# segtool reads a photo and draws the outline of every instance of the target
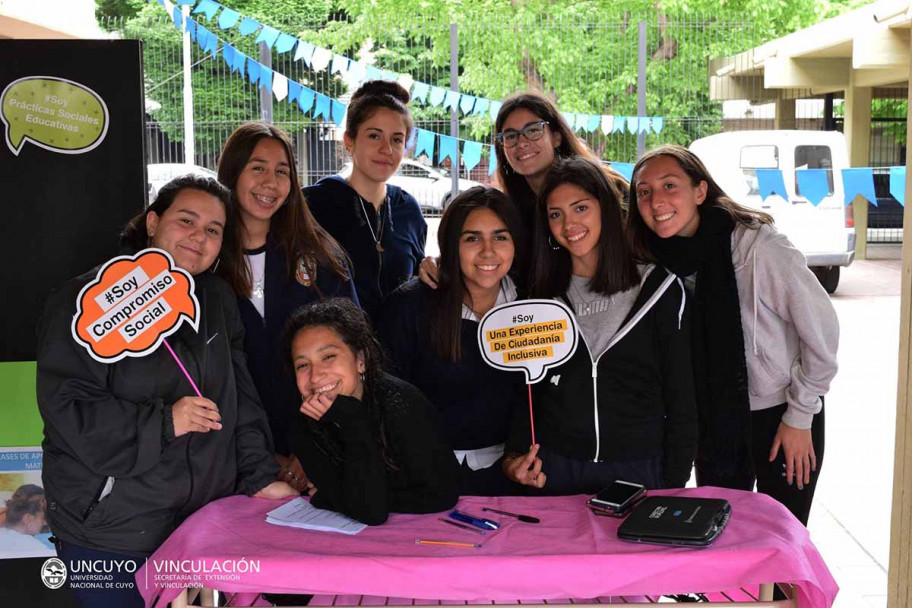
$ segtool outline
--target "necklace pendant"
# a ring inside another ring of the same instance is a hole
[[[378,241],[376,244],[376,249],[378,253],[380,253],[384,252],[384,248],[382,246]]]

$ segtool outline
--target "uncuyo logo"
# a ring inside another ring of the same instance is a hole
[[[57,558],[49,558],[43,564],[41,570],[41,579],[45,586],[51,589],[57,589],[63,586],[67,578],[67,569],[63,561]]]

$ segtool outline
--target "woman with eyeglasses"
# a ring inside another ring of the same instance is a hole
[[[512,96],[505,100],[495,120],[497,167],[497,183],[519,208],[527,234],[533,234],[536,199],[548,171],[558,158],[583,157],[598,163],[598,159],[574,133],[551,100],[537,92],[523,92]],[[436,259],[428,257],[422,261],[419,274],[422,281],[434,289],[437,284],[438,268]],[[607,167],[601,168],[626,200],[629,188],[623,177]]]
[[[354,93],[347,111],[344,144],[352,159],[350,172],[327,177],[304,189],[304,194],[316,219],[343,247],[351,259],[355,285],[360,303],[376,327],[382,300],[389,293],[414,276],[424,255],[427,226],[417,202],[412,195],[387,182],[398,170],[414,123],[408,109],[409,93],[396,82],[376,80],[365,83]]]

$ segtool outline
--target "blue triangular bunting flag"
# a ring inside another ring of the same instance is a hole
[[[278,30],[267,25],[263,25],[261,30],[255,41],[257,44],[261,42],[265,43],[270,50],[277,40],[280,33]]]
[[[336,126],[341,126],[345,118],[347,106],[341,102],[334,99],[331,102],[331,110],[332,120]]]
[[[367,66],[366,75],[367,80],[382,80],[382,71],[374,66],[372,65]]]
[[[827,170],[823,169],[802,169],[796,171],[797,190],[816,207],[829,193],[829,183],[827,177]]]
[[[489,146],[489,159],[488,176],[492,175],[496,171],[498,164],[496,153],[494,146]]]
[[[784,182],[782,171],[778,169],[755,169],[758,185],[758,190],[762,200],[765,200],[774,194],[778,195],[784,200],[788,200],[788,194]]]
[[[317,93],[316,96],[316,102],[313,117],[317,118],[321,116],[327,121],[331,120],[331,99],[323,94]]]
[[[205,50],[208,44],[209,37],[213,35],[209,30],[204,27],[200,25],[197,29],[197,38],[196,42],[201,50]]]
[[[583,113],[577,113],[575,116],[575,124],[574,128],[577,131],[585,130],[588,124],[588,115]]]
[[[852,203],[856,196],[860,195],[877,207],[877,200],[875,192],[873,177],[873,170],[870,168],[849,168],[842,170],[842,174],[844,189],[844,201],[845,205]]]
[[[436,138],[436,134],[434,132],[422,129],[417,129],[417,137],[415,150],[414,154],[416,158],[422,154],[426,154],[429,159],[433,160],[433,155]]]
[[[463,145],[463,155],[462,159],[467,171],[470,171],[478,165],[481,159],[482,149],[482,144],[477,142],[469,141],[465,141]]]
[[[496,121],[497,116],[499,113],[502,106],[502,103],[498,101],[490,101],[489,111],[489,115],[492,119]]]
[[[178,6],[174,6],[172,12],[172,16],[174,25],[176,29],[181,30],[183,26],[183,18],[182,9]]]
[[[219,15],[218,22],[219,28],[223,30],[233,27],[237,24],[241,16],[238,12],[228,8],[224,8]]]
[[[275,49],[278,54],[287,53],[293,49],[297,41],[294,37],[284,33],[280,33],[275,43]]]
[[[428,84],[420,82],[415,82],[412,90],[411,95],[412,100],[425,104],[427,103],[427,98],[430,88]]]
[[[611,161],[610,165],[612,169],[613,169],[623,176],[629,183],[632,178],[633,170],[635,165],[633,163],[619,162]]]
[[[234,63],[231,71],[238,71],[240,77],[244,78],[245,72],[245,68],[248,57],[243,53],[235,49]]]
[[[889,187],[889,192],[900,204],[904,206],[905,202],[906,167],[897,166],[890,168]]]
[[[439,140],[438,163],[440,163],[446,158],[450,158],[451,166],[455,167],[458,151],[458,140],[457,138],[440,134],[438,136]]]
[[[313,44],[303,41],[299,39],[294,58],[295,61],[302,59],[309,68],[311,65],[312,58],[316,48]]]
[[[255,32],[260,28],[261,24],[257,21],[248,17],[244,17],[241,21],[238,28],[241,35],[249,35]]]
[[[226,65],[230,71],[234,70],[235,55],[236,51],[233,47],[225,43],[223,46],[223,58]]]
[[[204,51],[211,54],[214,58],[218,53],[218,47],[219,39],[214,33],[210,32],[208,39],[206,43]]]
[[[191,41],[196,41],[196,34],[197,24],[193,19],[189,18],[185,22],[185,30],[189,34]]]
[[[450,109],[455,110],[458,106],[460,98],[460,94],[456,91],[451,90],[447,90],[443,104],[443,109]]]
[[[469,114],[473,109],[477,99],[473,96],[463,94],[460,99],[459,108],[462,112],[465,115]]]
[[[638,125],[639,121],[638,122],[638,117],[634,116],[627,116],[626,119],[626,129],[628,133],[633,134],[637,132]]]
[[[251,84],[257,84],[259,80],[259,76],[261,64],[255,60],[248,57],[247,60],[247,66],[248,78]]]
[[[637,133],[640,134],[648,133],[650,130],[651,118],[647,117],[638,117],[638,122]]]
[[[472,114],[475,115],[484,115],[488,108],[490,103],[488,99],[482,98],[477,98],[474,106]]]
[[[352,81],[359,84],[364,82],[366,79],[367,67],[361,62],[354,60],[350,60],[348,66],[348,78]]]
[[[302,90],[302,86],[298,83],[294,81],[289,79],[288,84],[288,96],[286,100],[289,103],[293,103],[297,102]]]
[[[664,117],[651,117],[651,124],[652,132],[656,134],[660,133],[663,129],[664,125]]]
[[[615,116],[612,128],[611,133],[623,133],[625,127],[627,123],[628,118],[624,116]]]
[[[440,87],[432,86],[430,90],[429,99],[430,105],[435,106],[440,106],[443,102],[446,95],[446,90]]]
[[[586,128],[586,131],[590,133],[595,132],[599,127],[601,123],[601,115],[589,115]]]
[[[298,97],[298,106],[305,115],[313,108],[316,94],[315,91],[307,87],[302,86],[301,91]]]
[[[267,90],[268,91],[272,91],[273,71],[269,68],[260,64],[260,70],[259,87]]]
[[[194,10],[193,9],[192,14],[196,14],[203,13],[208,21],[212,19],[220,7],[220,5],[212,0],[201,0]]]

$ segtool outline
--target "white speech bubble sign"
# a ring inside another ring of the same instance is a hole
[[[557,300],[538,299],[517,301],[493,308],[482,318],[478,332],[479,348],[485,361],[493,367],[506,370],[522,370],[525,374],[527,384],[537,383],[544,378],[547,369],[558,366],[572,356],[578,346],[578,328],[572,312],[564,303]]]

